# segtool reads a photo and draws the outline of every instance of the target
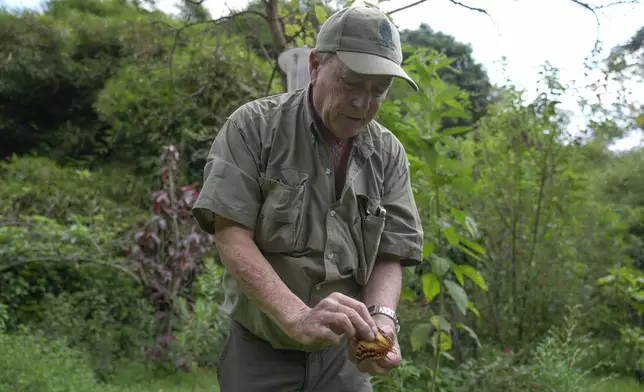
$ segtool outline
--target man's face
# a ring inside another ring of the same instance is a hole
[[[359,74],[348,69],[337,56],[333,56],[323,64],[320,63],[320,55],[314,49],[310,55],[309,62],[310,78],[313,89],[312,96],[314,105],[325,126],[338,138],[345,139],[355,136],[363,126],[369,123],[376,115],[390,88],[393,78],[389,76],[379,76]]]

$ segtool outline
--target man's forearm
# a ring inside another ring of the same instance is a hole
[[[243,228],[236,226],[216,227],[215,238],[220,257],[228,272],[237,279],[242,289],[248,296],[252,300],[283,329],[287,328],[292,317],[307,308],[306,304],[287,287],[258,249],[254,241]]]
[[[400,296],[402,284],[402,267],[399,261],[393,257],[387,257],[376,260],[370,279],[363,290],[362,297],[363,301],[367,307],[374,305],[381,305],[396,310]]]

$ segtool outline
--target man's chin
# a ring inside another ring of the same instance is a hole
[[[354,137],[359,133],[363,126],[361,122],[354,122],[349,125],[345,126],[342,130],[341,134],[343,138],[350,138]]]

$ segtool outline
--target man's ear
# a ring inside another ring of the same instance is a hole
[[[320,55],[316,49],[312,49],[309,53],[309,71],[310,81],[313,86],[316,81],[319,74],[320,60]]]

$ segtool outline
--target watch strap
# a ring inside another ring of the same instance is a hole
[[[387,307],[379,305],[373,305],[375,306],[371,306],[367,309],[370,315],[381,314],[387,316],[393,320],[395,324],[396,329],[396,333],[399,333],[400,327],[400,325],[395,311]]]

